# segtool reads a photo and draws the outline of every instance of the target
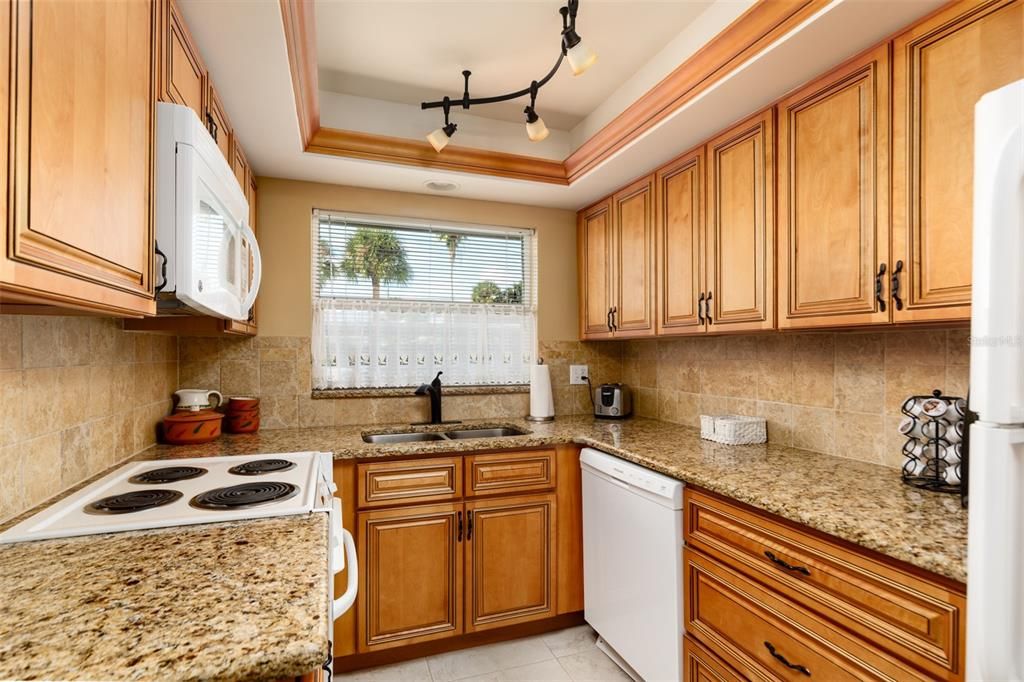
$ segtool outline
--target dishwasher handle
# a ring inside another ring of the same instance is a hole
[[[335,621],[351,608],[356,598],[358,590],[358,561],[354,539],[351,533],[343,528],[341,532],[345,555],[345,567],[347,571],[347,582],[346,591],[333,602],[332,614]]]

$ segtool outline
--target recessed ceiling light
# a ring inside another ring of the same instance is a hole
[[[424,183],[425,187],[432,191],[441,192],[451,192],[459,188],[459,185],[453,182],[436,180],[431,180]]]

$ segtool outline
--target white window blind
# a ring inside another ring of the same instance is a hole
[[[528,383],[535,352],[535,273],[534,232],[529,230],[434,222],[343,213],[317,209],[312,216],[313,270],[313,381],[315,389],[418,386],[442,371],[445,385],[502,385]]]

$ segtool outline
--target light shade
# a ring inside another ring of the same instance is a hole
[[[574,75],[580,75],[596,62],[597,58],[597,54],[590,49],[581,39],[572,47],[567,49],[566,56]]]
[[[436,152],[442,151],[449,142],[451,133],[444,128],[438,128],[426,136],[427,141],[432,145]]]
[[[543,119],[538,116],[532,121],[527,120],[526,127],[528,136],[531,141],[538,142],[547,138],[549,134],[549,131],[544,122]]]

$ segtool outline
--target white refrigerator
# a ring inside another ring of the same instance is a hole
[[[967,679],[997,682],[1024,679],[1024,81],[1019,81],[984,95],[976,105],[970,401],[978,420],[971,426],[968,486],[968,511]]]

